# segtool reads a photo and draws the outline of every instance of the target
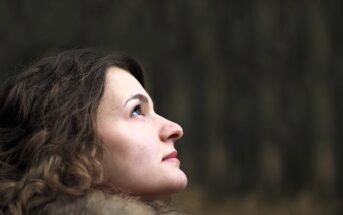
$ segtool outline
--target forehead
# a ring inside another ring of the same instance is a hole
[[[133,82],[138,82],[139,86],[140,84],[138,81],[132,74],[125,70],[121,68],[117,67],[110,67],[106,72],[106,84],[116,83],[119,84],[122,82],[132,83],[133,85]]]
[[[111,67],[107,70],[106,74],[106,78],[105,82],[103,100],[108,100],[109,99],[113,101],[114,100],[119,102],[123,100],[124,99],[126,99],[134,94],[140,93],[144,95],[148,96],[147,92],[145,90],[135,77],[127,71],[123,69],[116,67]]]

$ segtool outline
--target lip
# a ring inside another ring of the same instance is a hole
[[[177,151],[174,151],[170,153],[164,157],[163,157],[162,161],[167,161],[175,159],[177,159]]]

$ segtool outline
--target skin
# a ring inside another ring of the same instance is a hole
[[[153,108],[153,103],[149,95],[141,85],[131,74],[124,70],[116,67],[112,67],[107,70],[104,94],[100,103],[97,122],[100,136],[103,142],[105,151],[103,161],[106,183],[113,186],[122,192],[127,192],[133,195],[137,195],[147,200],[151,200],[183,190],[187,184],[187,178],[184,172],[179,168],[180,162],[175,155],[174,142],[183,136],[183,129],[177,124],[164,118],[156,113]]]

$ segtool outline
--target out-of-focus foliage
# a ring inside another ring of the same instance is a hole
[[[202,0],[168,1],[153,0],[117,1],[93,0],[66,1],[46,0],[25,1],[2,0],[0,4],[0,76],[2,80],[20,70],[30,62],[50,53],[71,48],[92,47],[127,52],[139,58],[146,67],[149,90],[153,96],[158,112],[182,124],[186,135],[177,145],[182,161],[182,166],[189,176],[189,189],[179,198],[195,211],[200,208],[216,209],[237,214],[339,214],[342,210],[337,203],[343,196],[343,145],[339,142],[343,141],[343,55],[342,2],[338,0],[318,1],[268,1],[254,0],[250,1]],[[215,200],[215,208],[209,199]],[[258,210],[257,204],[266,210]]]

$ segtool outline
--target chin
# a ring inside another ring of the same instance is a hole
[[[181,171],[179,172],[183,173],[178,176],[177,180],[175,180],[174,188],[174,192],[173,193],[179,192],[183,190],[187,187],[188,179],[187,181],[187,176]]]
[[[185,174],[181,171],[182,173],[172,180],[161,189],[158,196],[161,197],[166,197],[179,192],[183,191],[187,186],[187,178]]]
[[[146,201],[153,201],[162,198],[170,196],[173,194],[175,194],[185,189],[187,185],[187,178],[185,174],[183,173],[182,175],[178,176],[178,178],[171,180],[169,183],[161,185],[161,186],[157,188],[155,186],[155,191],[151,192],[149,189],[150,192],[144,193],[141,194],[141,198]]]

